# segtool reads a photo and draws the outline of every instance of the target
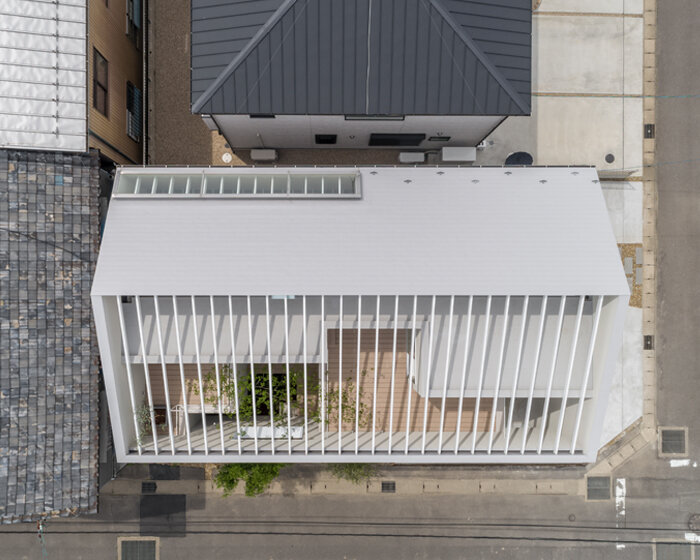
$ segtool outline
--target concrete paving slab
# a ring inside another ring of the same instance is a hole
[[[625,98],[623,102],[622,126],[623,126],[624,141],[622,157],[618,157],[616,162],[619,168],[628,170],[636,176],[641,177],[642,173],[643,157],[643,127],[644,123],[643,106],[643,98]]]
[[[616,98],[570,97],[537,97],[535,118],[538,122],[536,135],[538,150],[537,165],[566,165],[579,164],[594,165],[602,170],[619,168],[623,150],[622,106],[624,100]],[[612,154],[617,160],[608,164],[605,159],[608,154]]]
[[[635,181],[602,181],[602,188],[615,237],[618,243],[642,243],[642,200],[644,188],[641,182]]]
[[[626,17],[622,19],[624,28],[623,45],[624,81],[624,93],[628,95],[633,94],[642,94],[644,85],[643,80],[644,29],[644,20],[641,18]]]
[[[641,93],[642,85],[642,20],[626,21],[631,18],[613,17],[544,15],[534,18],[533,25],[534,58],[533,63],[533,92],[551,92],[601,94]],[[638,50],[638,60],[633,60]],[[633,83],[628,82],[634,77]]]
[[[643,386],[642,347],[643,343],[642,330],[642,310],[630,307],[626,316],[623,337],[623,345],[615,370],[600,444],[605,444],[633,423],[642,415],[643,393]]]
[[[481,165],[502,165],[509,154],[515,151],[525,151],[532,154],[536,165],[594,165],[601,171],[637,168],[641,166],[642,103],[641,99],[624,99],[617,97],[598,97],[547,95],[533,96],[532,117],[509,118],[486,139],[484,148],[478,151],[476,164]],[[605,160],[610,153],[616,158],[609,163]]]

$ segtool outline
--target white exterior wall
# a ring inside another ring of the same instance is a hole
[[[81,152],[86,151],[87,107],[87,13],[86,0],[58,0],[54,2],[41,2],[33,0],[3,0],[0,26],[0,147]]]
[[[320,116],[298,115],[278,115],[274,118],[251,118],[247,115],[212,115],[214,121],[233,149],[262,148],[368,148],[371,133],[399,133],[426,134],[426,139],[417,147],[371,147],[375,149],[400,149],[404,151],[419,150],[438,150],[444,146],[475,146],[495,129],[506,117],[498,116],[407,116],[402,120],[345,120],[344,115],[324,115]],[[337,144],[331,145],[315,144],[315,134],[337,134]],[[428,141],[430,136],[450,136],[450,141]]]

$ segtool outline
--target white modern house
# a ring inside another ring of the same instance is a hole
[[[410,148],[427,151],[450,147],[474,147],[510,115],[530,115],[532,0],[416,0],[386,1],[356,0],[193,0],[191,6],[191,108],[214,130],[219,130],[233,149],[306,148]]]
[[[595,460],[614,365],[620,346],[629,290],[594,168],[122,168],[118,171],[92,290],[94,314],[118,460],[125,462],[232,462],[585,463]]]

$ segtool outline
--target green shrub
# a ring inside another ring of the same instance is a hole
[[[377,471],[377,467],[373,464],[351,463],[340,463],[331,465],[329,469],[332,475],[340,479],[344,479],[356,484],[368,481],[372,477],[376,475]]]
[[[278,475],[284,464],[270,464],[262,463],[244,464],[226,464],[219,468],[214,480],[217,487],[224,489],[224,496],[228,496],[237,486],[240,480],[245,481],[245,492],[246,496],[255,496],[264,492]]]

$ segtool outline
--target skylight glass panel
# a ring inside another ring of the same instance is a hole
[[[136,173],[122,171],[118,176],[117,182],[114,192],[115,196],[152,196],[160,198],[180,197],[262,198],[361,198],[358,175],[349,173],[326,174],[316,173],[265,173],[257,174],[214,171],[215,172],[185,173],[175,173],[171,174],[142,172]]]

